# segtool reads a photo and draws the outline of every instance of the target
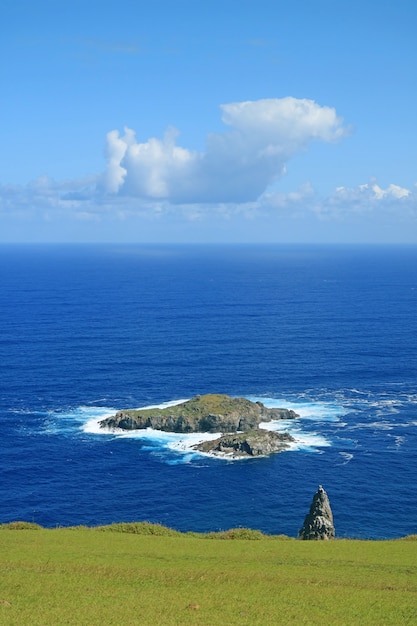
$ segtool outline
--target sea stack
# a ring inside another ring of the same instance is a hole
[[[333,523],[333,517],[328,496],[321,484],[313,498],[309,513],[305,518],[303,526],[298,535],[301,540],[327,540],[335,538],[335,531]]]

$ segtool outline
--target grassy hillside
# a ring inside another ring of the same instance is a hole
[[[396,625],[417,623],[417,541],[365,541],[339,540],[328,542],[309,542],[267,537],[258,532],[243,529],[215,535],[183,534],[147,524],[128,524],[96,529],[43,529],[2,526],[0,534],[0,624],[21,626],[107,625],[251,625],[302,624],[339,625],[355,624]]]

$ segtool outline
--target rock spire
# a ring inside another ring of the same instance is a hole
[[[299,538],[303,540],[328,540],[335,538],[335,531],[333,523],[333,517],[329,501],[327,494],[320,484],[313,498],[309,513],[306,515],[303,526],[299,532]]]

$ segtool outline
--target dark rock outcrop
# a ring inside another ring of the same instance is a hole
[[[299,538],[303,540],[327,540],[335,538],[335,531],[333,521],[333,517],[328,496],[321,484],[313,498],[309,513],[305,518],[303,526],[299,532]]]
[[[100,428],[117,428],[128,430],[151,428],[164,431],[182,433],[205,432],[229,432],[256,430],[261,422],[268,422],[272,420],[291,419],[299,417],[293,410],[274,408],[267,408],[260,402],[252,402],[244,398],[232,398],[224,394],[208,394],[201,396],[197,396],[181,404],[169,407],[156,409],[124,410],[119,411],[113,416],[100,421]]]
[[[225,435],[217,439],[200,443],[193,446],[193,449],[212,454],[216,456],[244,457],[253,456],[264,456],[287,449],[294,440],[292,436],[287,433],[280,433],[261,429],[257,429],[242,433]]]

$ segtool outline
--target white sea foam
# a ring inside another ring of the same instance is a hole
[[[325,447],[329,447],[332,445],[331,442],[322,435],[316,432],[312,432],[308,433],[304,432],[300,429],[288,429],[289,434],[295,439],[295,442],[291,445],[291,449],[296,450],[300,450],[308,452],[319,452],[321,448]]]
[[[108,407],[80,406],[67,411],[49,412],[46,422],[45,427],[46,432],[52,433],[67,432],[74,430],[74,426],[86,432],[98,432],[99,430],[98,421],[114,414],[115,410]],[[95,431],[94,428],[98,429]]]
[[[192,448],[199,443],[220,437],[222,433],[174,433],[151,429],[130,430],[101,428],[100,421],[115,414],[118,408],[82,406],[65,413],[53,413],[56,431],[75,425],[84,432],[89,434],[142,440],[142,449],[158,452],[169,451],[178,455],[178,459],[172,462],[189,462],[199,456],[215,456],[208,453],[203,453]],[[337,422],[340,416],[348,412],[341,406],[316,402],[294,402],[283,399],[248,397],[253,401],[260,401],[269,408],[277,408],[282,407],[293,409],[300,417],[293,420],[278,420],[260,424],[263,429],[289,432],[295,440],[285,451],[320,452],[322,448],[331,446],[331,442],[323,435],[315,431],[311,432],[303,428],[303,423],[310,428],[313,422]],[[183,403],[188,399],[180,399],[153,405],[148,405],[140,408],[144,409],[157,408],[165,408]],[[243,460],[251,457],[240,457],[232,460]],[[223,455],[224,459],[231,460],[230,455]],[[215,458],[223,458],[217,454]]]
[[[158,433],[162,432],[151,429],[147,429],[139,431],[128,431],[121,429],[117,429],[101,428],[99,422],[113,415],[120,409],[104,409],[96,407],[80,407],[80,409],[85,409],[83,419],[77,421],[84,421],[82,428],[84,432],[95,434],[108,434],[127,437],[142,438],[146,437],[147,431]],[[166,402],[159,404],[140,407],[140,410],[159,408],[163,409],[168,407],[177,405],[185,402],[188,399],[180,399]],[[86,414],[89,419],[85,420]]]
[[[339,452],[339,453],[343,460],[342,465],[344,465],[348,463],[353,459],[354,455],[350,453],[344,452]]]
[[[404,442],[406,438],[404,436],[388,435],[393,438],[394,442],[394,447],[398,449],[399,448],[401,447]]]
[[[98,417],[93,417],[83,424],[82,429],[84,432],[92,434],[111,434],[112,431],[109,429],[102,429],[99,424],[100,421],[107,418],[114,414],[114,412],[109,414],[102,414]]]
[[[373,422],[359,422],[348,427],[349,430],[367,429],[382,430],[391,430],[397,426],[396,424],[389,423],[385,421],[375,421]]]
[[[251,397],[248,398],[253,401],[259,401],[269,408],[285,408],[294,410],[299,416],[302,419],[317,421],[337,422],[341,416],[345,415],[350,411],[341,405],[323,402],[311,401],[299,402],[289,401],[283,398],[277,399],[273,398]]]
[[[180,438],[175,441],[171,442],[168,447],[172,450],[183,452],[188,452],[193,448],[191,447],[206,441],[210,441],[215,439],[221,436],[221,433],[192,433],[187,435],[181,434],[179,436]]]
[[[267,408],[286,408],[294,410],[298,414],[299,418],[288,420],[276,420],[260,424],[261,427],[268,430],[283,431],[288,432],[295,439],[295,443],[290,448],[294,450],[302,450],[308,452],[319,452],[322,447],[329,447],[332,445],[331,441],[318,432],[314,432],[306,431],[303,426],[303,422],[310,427],[313,421],[316,425],[322,422],[330,422],[334,425],[340,426],[340,417],[346,415],[349,411],[344,406],[340,405],[323,402],[300,402],[288,401],[282,398],[278,399],[266,398],[249,398],[254,401],[260,400]]]

